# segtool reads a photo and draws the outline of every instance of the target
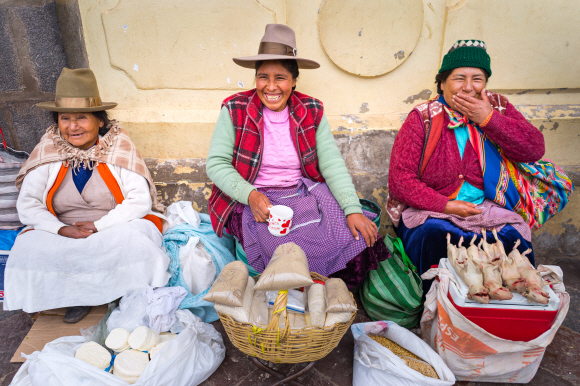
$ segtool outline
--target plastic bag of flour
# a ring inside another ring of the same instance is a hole
[[[326,315],[326,307],[325,292],[324,285],[316,283],[308,288],[308,308],[310,316],[310,324],[314,326],[324,327],[325,323]]]
[[[327,307],[326,312],[330,313],[337,312],[355,312],[357,309],[345,283],[342,279],[337,278],[333,278],[326,281],[324,286],[326,297],[326,305]]]
[[[225,305],[235,307],[243,307],[243,297],[248,281],[249,276],[247,267],[242,261],[235,261],[226,265],[209,291],[203,299],[211,303]]]
[[[296,243],[287,243],[277,247],[272,257],[257,283],[255,289],[258,290],[272,291],[287,290],[312,285],[313,282],[311,278],[307,259],[303,250]]]
[[[247,285],[243,297],[243,303],[242,307],[235,307],[227,306],[216,303],[214,305],[217,312],[231,316],[235,320],[242,323],[248,323],[250,320],[250,316],[251,306],[254,296],[254,281],[252,277],[248,277],[247,281]]]
[[[265,291],[254,291],[254,295],[251,306],[250,313],[250,323],[256,326],[261,327],[265,327],[268,325],[269,321],[266,293]]]
[[[337,323],[345,323],[349,321],[351,317],[352,313],[353,312],[334,312],[330,313],[327,313],[326,316],[325,320],[324,327],[331,327]]]

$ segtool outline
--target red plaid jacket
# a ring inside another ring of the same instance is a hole
[[[236,131],[236,138],[233,156],[232,165],[246,181],[253,183],[257,177],[261,165],[263,149],[262,139],[263,133],[263,105],[258,96],[255,89],[235,94],[225,99],[221,106],[227,108]],[[318,164],[315,135],[323,115],[323,103],[318,100],[294,91],[288,100],[290,130],[300,157],[303,176],[319,182],[324,182]],[[213,228],[217,235],[221,237],[223,232],[223,228],[230,214],[238,203],[222,191],[214,183],[209,203],[209,210]]]

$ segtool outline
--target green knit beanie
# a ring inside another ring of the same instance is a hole
[[[455,43],[444,57],[439,73],[461,67],[473,67],[486,70],[490,77],[492,73],[490,66],[490,58],[486,50],[486,46],[484,42],[480,40],[460,40]]]

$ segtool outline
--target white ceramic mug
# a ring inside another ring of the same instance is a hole
[[[271,234],[279,237],[284,236],[288,234],[291,228],[293,215],[293,210],[286,206],[280,205],[276,205],[269,208],[270,212],[268,229]]]

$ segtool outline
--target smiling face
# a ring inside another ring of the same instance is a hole
[[[481,100],[481,90],[486,86],[486,77],[484,72],[482,69],[470,67],[461,67],[453,70],[446,80],[441,82],[441,88],[446,102],[452,109],[456,109],[452,97],[460,92]]]
[[[99,128],[103,126],[104,122],[100,120],[90,112],[86,113],[74,113],[67,112],[63,113],[58,113],[58,125],[63,138],[72,145],[82,150],[88,149],[96,143],[98,136]]]
[[[265,61],[258,69],[256,75],[256,85],[257,93],[261,101],[268,109],[279,112],[285,109],[293,88],[296,84],[296,80],[289,71],[285,69],[279,61]]]

